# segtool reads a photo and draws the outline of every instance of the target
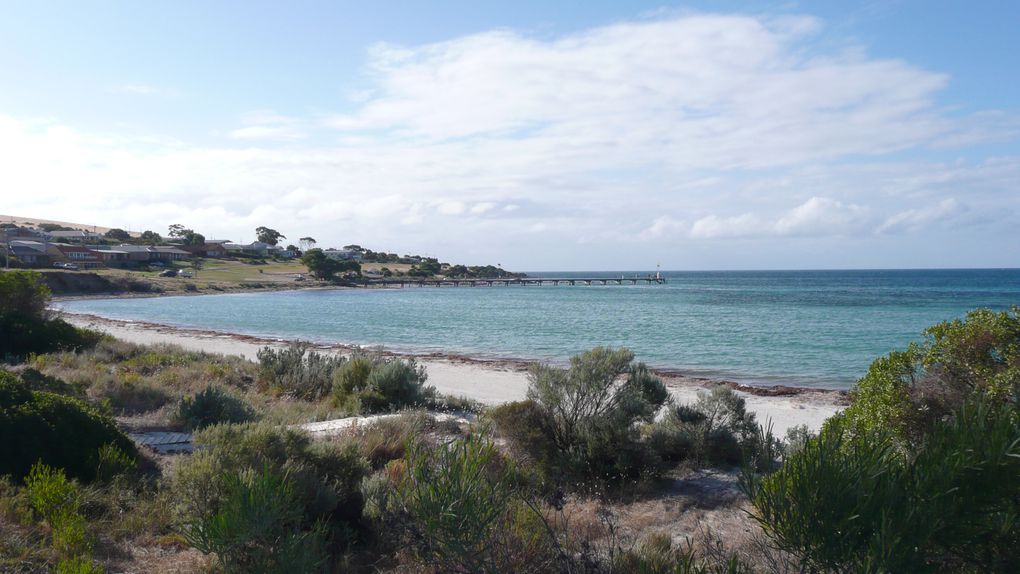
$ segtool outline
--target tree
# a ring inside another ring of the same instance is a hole
[[[105,235],[106,238],[112,239],[120,241],[127,241],[131,239],[131,235],[123,229],[113,228],[106,232]]]
[[[186,245],[201,245],[205,243],[205,237],[201,234],[197,233],[193,230],[185,227],[179,224],[174,224],[170,226],[168,236],[182,240],[182,243]]]
[[[151,244],[156,244],[162,242],[162,237],[157,233],[150,230],[146,230],[141,234],[140,238],[143,242]]]
[[[257,241],[271,245],[277,245],[280,239],[286,239],[286,236],[274,229],[262,226],[256,228]]]
[[[306,250],[314,248],[317,242],[314,238],[309,236],[307,237],[303,237],[299,239],[302,250]]]
[[[168,236],[172,238],[179,238],[184,237],[185,234],[193,231],[186,228],[180,224],[173,224],[168,227]]]
[[[361,273],[361,265],[355,261],[349,260],[339,261],[326,256],[321,249],[309,249],[301,258],[302,263],[306,265],[313,276],[323,279],[333,279],[335,275],[339,273],[350,272]]]

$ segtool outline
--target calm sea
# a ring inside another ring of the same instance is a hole
[[[1020,303],[1020,269],[1004,270],[936,270],[668,272],[666,285],[419,288],[384,290],[323,290],[136,299],[86,300],[61,303],[63,309],[109,317],[264,336],[325,342],[381,345],[394,350],[412,352],[440,351],[481,357],[537,359],[558,362],[598,344],[633,348],[639,360],[657,367],[678,369],[694,375],[720,376],[749,383],[780,383],[845,388],[862,375],[874,358],[921,338],[922,329],[937,322],[962,317],[968,310],[983,307],[1001,310]],[[534,273],[547,276],[621,276],[617,273]]]

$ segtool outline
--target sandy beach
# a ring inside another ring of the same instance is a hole
[[[460,357],[428,355],[416,357],[427,369],[429,377],[428,383],[444,394],[463,396],[491,405],[524,399],[527,389],[527,363],[520,361],[489,361]],[[288,341],[244,335],[185,329],[156,324],[114,320],[88,315],[79,315],[63,312],[62,316],[76,326],[98,330],[120,339],[141,344],[172,344],[191,350],[228,355],[235,355],[254,360],[259,349],[266,346],[283,347]],[[748,410],[756,413],[761,422],[771,421],[776,434],[782,437],[791,426],[805,425],[814,430],[819,429],[824,421],[844,407],[846,402],[845,394],[833,391],[782,387],[776,388],[754,388],[730,384],[747,402]],[[672,373],[660,373],[677,402],[690,402],[696,400],[698,392],[722,382],[688,377]],[[352,347],[339,346],[317,346],[320,350],[343,354],[352,352]]]

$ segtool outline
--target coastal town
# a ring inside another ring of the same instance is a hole
[[[303,251],[297,246],[284,247],[273,243],[258,241],[240,243],[227,239],[203,239],[196,244],[182,237],[163,238],[153,233],[130,233],[116,228],[101,232],[86,228],[70,229],[50,224],[35,225],[0,222],[0,243],[7,255],[5,265],[29,268],[55,267],[68,269],[127,268],[143,265],[159,265],[198,257],[218,259],[232,257],[270,258],[287,260],[300,257]],[[341,249],[332,248],[324,249],[323,254],[330,259],[362,261],[362,251],[346,247]]]

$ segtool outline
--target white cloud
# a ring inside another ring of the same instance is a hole
[[[263,140],[290,141],[302,139],[306,136],[301,127],[303,122],[297,118],[279,114],[269,110],[248,112],[242,116],[241,121],[244,127],[232,130],[229,135],[232,139],[245,140]]]
[[[589,252],[598,266],[613,266],[634,254],[633,244],[611,261],[616,246],[637,242],[678,254],[682,245],[722,244],[717,239],[751,237],[790,243],[805,237],[898,237],[948,229],[962,211],[1016,238],[1017,230],[1004,222],[1020,213],[1020,158],[1013,146],[991,160],[959,147],[960,159],[945,160],[947,146],[1012,142],[1018,121],[1000,112],[960,117],[936,100],[949,78],[901,60],[870,58],[862,48],[833,53],[815,42],[824,23],[814,19],[695,14],[616,24],[543,40],[507,30],[482,33],[421,46],[380,45],[372,48],[365,88],[352,97],[344,115],[286,115],[268,109],[239,115],[228,141],[206,146],[157,137],[84,132],[65,122],[0,116],[0,187],[5,211],[125,227],[160,227],[180,221],[211,236],[244,238],[258,225],[269,225],[289,235],[313,235],[324,245],[354,242],[395,251],[430,250],[445,256],[498,254],[504,264],[547,258],[540,266],[556,267],[556,258],[581,262]]]
[[[879,232],[890,233],[913,231],[935,222],[947,221],[967,211],[967,207],[962,205],[954,198],[947,198],[934,205],[908,209],[892,215],[885,220],[878,229]]]
[[[714,215],[705,216],[695,221],[690,230],[690,237],[697,239],[710,239],[740,237],[751,237],[761,234],[763,230],[763,225],[759,218],[752,214],[747,213],[736,216],[722,217]]]

